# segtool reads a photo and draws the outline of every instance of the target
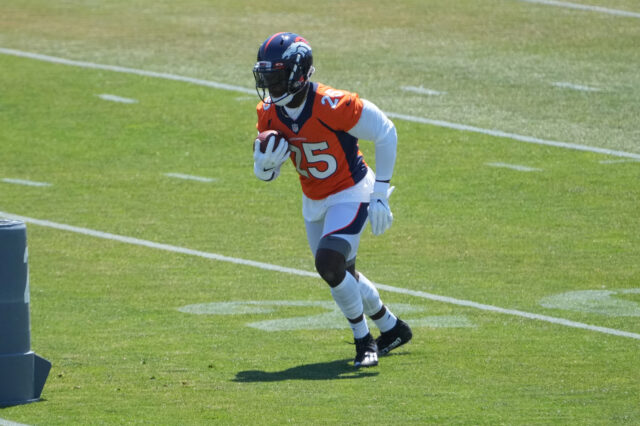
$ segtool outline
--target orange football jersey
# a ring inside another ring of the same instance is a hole
[[[256,126],[259,132],[271,129],[282,131],[289,142],[291,151],[290,157],[299,174],[302,189],[305,195],[312,199],[321,199],[355,185],[366,175],[368,168],[359,149],[358,139],[347,133],[358,121],[362,112],[363,103],[357,94],[335,89],[318,83],[311,83],[304,107],[296,121],[290,118],[283,107],[260,102],[257,107],[258,122]]]

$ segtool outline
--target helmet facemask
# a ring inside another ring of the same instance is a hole
[[[267,104],[275,104],[279,106],[287,105],[293,98],[297,94],[305,88],[309,82],[309,78],[314,73],[314,68],[311,64],[311,59],[304,58],[302,54],[296,54],[294,58],[288,58],[275,63],[258,60],[254,66],[253,71],[256,84],[256,89],[261,100]],[[267,97],[267,90],[269,94]]]
[[[283,69],[272,69],[270,62],[260,61],[255,64],[253,72],[256,83],[256,89],[261,100],[266,103],[275,103],[281,100],[288,95],[290,73]]]

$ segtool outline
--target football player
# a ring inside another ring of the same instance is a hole
[[[265,152],[261,152],[257,139],[254,148],[254,174],[263,181],[270,181],[278,177],[282,165],[289,157],[298,172],[303,194],[302,209],[308,240],[318,273],[330,286],[332,296],[350,324],[356,344],[355,367],[366,367],[378,365],[378,357],[408,342],[412,337],[411,328],[397,317],[382,302],[375,286],[360,272],[355,269],[356,257],[362,233],[368,220],[374,235],[381,235],[391,226],[393,218],[388,200],[394,188],[389,186],[395,165],[397,137],[394,125],[377,106],[353,93],[309,81],[314,71],[311,45],[302,37],[292,33],[282,32],[270,36],[260,46],[253,71],[260,100],[257,106],[257,131],[277,130],[282,132],[288,143],[276,143],[276,136],[270,136]],[[358,145],[359,138],[375,142],[376,174],[366,163]],[[369,316],[382,333],[375,341],[371,334],[364,316]]]

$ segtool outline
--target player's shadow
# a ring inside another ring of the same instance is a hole
[[[294,367],[281,371],[269,372],[258,370],[239,371],[233,381],[238,382],[271,382],[291,380],[322,380],[355,379],[369,377],[378,375],[378,372],[367,369],[357,369],[350,364],[350,359],[345,359],[328,362],[302,365]]]

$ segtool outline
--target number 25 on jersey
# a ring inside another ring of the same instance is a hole
[[[337,162],[334,156],[327,153],[316,153],[327,149],[329,146],[327,142],[308,142],[302,144],[302,151],[296,146],[290,145],[290,149],[294,153],[296,169],[300,175],[309,178],[311,176],[318,179],[325,179],[334,174],[337,169]],[[303,154],[306,159],[306,169],[302,169]]]

